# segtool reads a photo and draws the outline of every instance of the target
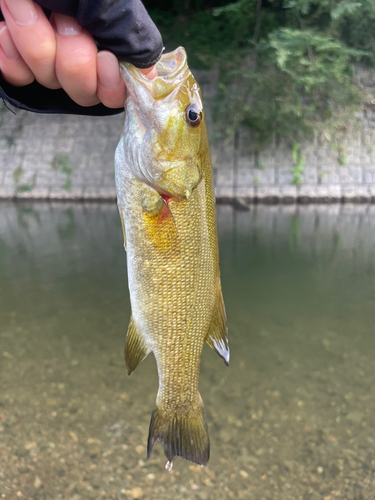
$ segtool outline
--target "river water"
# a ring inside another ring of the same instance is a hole
[[[369,205],[295,206],[257,206],[248,211],[237,211],[229,206],[218,206],[218,218],[222,281],[227,311],[232,364],[227,368],[213,351],[205,347],[202,359],[200,387],[207,414],[211,443],[211,460],[206,469],[177,458],[171,472],[164,471],[165,459],[161,446],[156,444],[151,460],[145,460],[149,419],[157,391],[157,372],[152,354],[128,377],[124,371],[123,350],[130,311],[126,277],[126,260],[118,214],[115,204],[54,204],[0,203],[0,497],[8,499],[125,499],[129,498],[195,500],[225,499],[284,500],[366,500],[375,498],[375,207]]]

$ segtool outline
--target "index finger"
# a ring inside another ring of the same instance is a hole
[[[51,89],[55,89],[60,87],[59,83],[56,77],[55,70],[56,43],[54,31],[51,25],[40,6],[29,0],[0,0],[1,9],[13,41],[25,62],[33,73],[37,81],[44,86]]]

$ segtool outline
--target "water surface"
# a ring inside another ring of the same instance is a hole
[[[129,378],[124,370],[123,349],[130,312],[125,260],[119,218],[115,204],[101,205],[2,203],[0,207],[0,490],[1,498],[52,499],[176,499],[363,500],[375,498],[375,337],[375,206],[299,206],[255,207],[249,211],[236,211],[228,206],[218,206],[218,216],[222,279],[228,318],[232,363],[227,369],[215,353],[206,347],[202,359],[200,386],[207,413],[211,442],[211,460],[206,470],[177,458],[172,473],[164,471],[165,458],[160,445],[156,445],[151,460],[144,458],[149,420],[157,390],[156,366],[151,354]]]

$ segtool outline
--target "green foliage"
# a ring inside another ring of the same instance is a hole
[[[17,187],[17,193],[20,193],[32,191],[34,185],[30,184],[22,184]]]
[[[305,159],[304,155],[300,152],[300,144],[295,141],[292,145],[292,157],[293,161],[292,172],[293,176],[292,183],[294,185],[298,185],[302,183],[304,170]]]
[[[269,45],[273,52],[279,70],[288,74],[296,82],[301,86],[304,92],[311,93],[315,86],[324,86],[327,82],[331,83],[335,81],[340,84],[351,83],[346,81],[351,77],[350,67],[348,65],[348,56],[362,56],[362,52],[347,48],[343,44],[329,36],[318,33],[308,29],[302,31],[288,28],[284,28],[270,34],[269,39]]]
[[[336,20],[345,15],[351,15],[358,9],[362,7],[362,2],[356,2],[352,0],[314,0],[290,0],[285,2],[285,8],[289,8],[305,16],[309,15],[314,8],[315,12],[315,16],[324,13],[328,13],[332,19]]]
[[[16,170],[14,171],[13,176],[14,179],[17,184],[16,188],[16,192],[19,193],[29,192],[32,191],[35,186],[36,178],[36,174],[32,177],[31,181],[32,182],[19,184],[19,180],[20,181],[24,171],[23,170],[21,166],[18,166]]]
[[[339,154],[338,157],[338,162],[340,166],[341,166],[345,165],[346,161],[346,153],[345,146],[342,144],[341,143],[338,149]]]
[[[307,134],[338,131],[347,126],[354,113],[360,108],[362,95],[353,78],[353,62],[357,61],[375,68],[375,0],[240,0],[229,2],[225,0],[196,1],[180,0],[178,9],[173,1],[164,0],[159,10],[154,10],[150,0],[150,12],[162,32],[168,51],[181,44],[187,48],[191,67],[199,69],[214,67],[219,69],[219,93],[216,117],[216,122],[220,131],[230,135],[240,124],[250,127],[254,133],[254,149],[259,148],[275,136],[297,141]]]
[[[350,0],[343,0],[333,8],[331,12],[331,16],[333,20],[337,20],[341,18],[345,15],[349,16],[356,12],[356,10],[363,6],[362,5],[362,4],[358,2],[353,2]]]
[[[71,175],[73,171],[73,169],[72,168],[68,166],[69,162],[69,156],[65,154],[57,153],[54,157],[53,161],[52,162],[52,168],[66,175],[66,179],[62,187],[66,190],[71,190],[71,186],[72,184],[71,179]]]
[[[65,154],[57,153],[54,157],[52,161],[52,168],[55,170],[59,170],[62,172],[66,173],[66,169],[69,169],[68,165],[69,161],[69,156]]]
[[[292,144],[292,157],[294,164],[297,164],[299,160],[300,154],[300,144],[295,142],[295,143]]]
[[[21,165],[18,165],[16,169],[14,170],[13,174],[13,178],[16,183],[18,183],[20,180],[24,172],[24,171]]]
[[[63,187],[63,189],[70,191],[71,189],[71,178],[69,177],[68,176],[65,182],[62,187]]]
[[[175,15],[174,10],[163,11],[150,6],[149,13],[162,33],[166,51],[174,50],[178,46],[183,46],[187,49],[189,56],[189,65],[196,69],[208,69],[216,65],[225,53],[225,59],[230,58],[237,50],[239,46],[247,43],[248,17],[254,16],[253,9],[247,8],[246,15],[242,15],[238,12],[234,12],[223,22],[222,16],[218,15],[216,10],[202,10],[187,12],[183,11]],[[242,0],[242,2],[254,6],[256,0]]]
[[[363,56],[365,52],[347,46],[328,32],[323,33],[314,28],[283,27],[273,30],[262,40],[242,52],[241,62],[221,63],[220,105],[218,107],[218,122],[225,125],[221,130],[229,134],[240,124],[249,126],[255,133],[255,147],[261,147],[276,135],[290,139],[298,140],[310,133],[320,133],[326,129],[339,129],[347,123],[361,104],[361,94],[352,77],[352,61]],[[306,12],[308,2],[302,1],[299,6],[302,12]],[[233,111],[227,119],[222,112],[226,107]]]
[[[236,2],[227,4],[222,7],[217,8],[213,10],[213,14],[216,16],[220,15],[224,13],[229,13],[234,14],[237,16],[242,16],[247,14],[250,10],[250,6],[254,5],[257,2],[246,0],[237,0]]]

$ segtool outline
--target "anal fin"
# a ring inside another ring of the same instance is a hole
[[[219,279],[215,304],[214,308],[211,325],[205,340],[210,347],[217,352],[217,353],[224,361],[228,367],[230,355],[227,333],[228,331],[226,323],[226,316],[225,309],[220,280]]]
[[[150,351],[141,335],[138,330],[134,322],[133,318],[131,318],[127,334],[127,340],[125,348],[125,360],[128,376],[132,373],[141,361],[146,358]]]

